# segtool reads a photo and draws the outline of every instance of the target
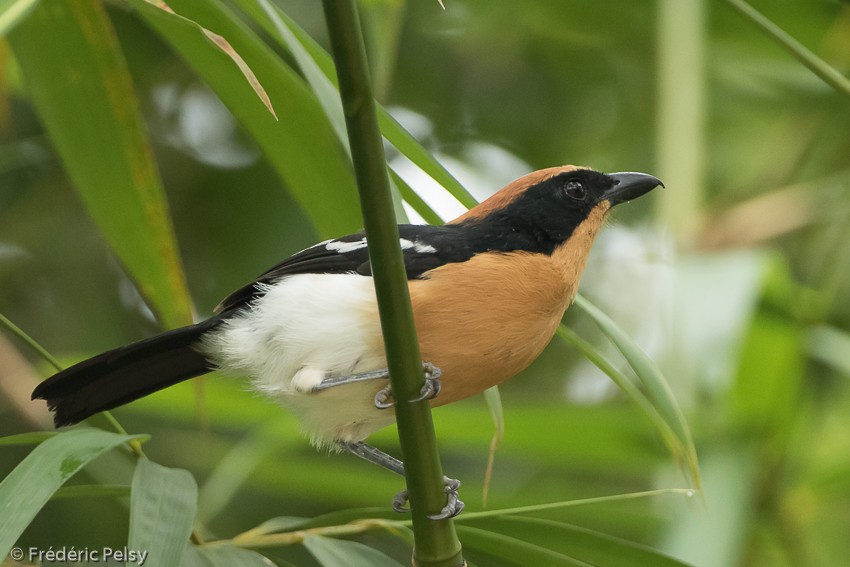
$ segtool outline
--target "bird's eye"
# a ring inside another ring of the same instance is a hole
[[[571,198],[582,202],[587,196],[587,191],[583,184],[578,180],[573,179],[566,182],[563,188],[564,193]]]

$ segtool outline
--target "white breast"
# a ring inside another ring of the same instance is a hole
[[[300,274],[287,277],[267,287],[266,293],[241,312],[205,336],[202,349],[225,373],[251,376],[253,387],[294,411],[301,420],[303,429],[318,443],[335,440],[354,441],[362,440],[376,430],[394,421],[393,410],[377,410],[373,403],[374,393],[388,383],[382,380],[336,387],[317,393],[310,393],[309,388],[328,374],[338,376],[384,368],[386,364],[372,278],[353,274]]]

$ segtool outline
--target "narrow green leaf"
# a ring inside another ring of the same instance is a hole
[[[53,495],[51,500],[82,497],[86,498],[101,497],[128,497],[132,494],[130,486],[122,485],[75,485],[73,486],[64,486],[58,489]]]
[[[468,208],[472,208],[479,203],[448,170],[427,150],[388,112],[382,106],[378,106],[378,121],[383,134],[393,146],[431,177],[463,205]]]
[[[685,465],[696,488],[701,487],[698,461],[694,444],[686,421],[666,380],[652,360],[605,314],[580,295],[575,298],[575,304],[588,314],[605,334],[615,345],[630,365],[646,389],[649,399],[685,449]]]
[[[287,516],[282,516],[269,519],[254,528],[240,534],[240,538],[246,538],[271,534],[272,533],[285,532],[303,528],[309,520],[308,518]]]
[[[427,223],[435,225],[441,225],[444,221],[396,172],[393,168],[389,168],[392,183],[394,184],[403,200],[407,202]]]
[[[835,68],[831,66],[769,19],[759,12],[744,0],[726,0],[728,4],[766,33],[775,41],[806,67],[834,89],[846,96],[850,96],[850,80]]]
[[[522,514],[582,506],[610,503],[649,497],[654,497],[666,494],[677,494],[689,497],[694,496],[694,490],[681,488],[668,488],[640,492],[628,493],[558,502],[552,502],[507,509],[482,511],[478,512],[466,512],[455,519],[456,522],[470,522],[485,518],[500,517],[508,515]]]
[[[12,29],[27,16],[36,5],[39,0],[0,0],[0,38]]]
[[[329,54],[284,12],[275,6],[272,11],[277,17],[273,21],[267,10],[259,4],[260,0],[236,0],[239,6],[270,35],[279,40],[281,45],[293,55],[307,78],[312,84],[316,83],[323,94],[327,89],[326,83],[316,78],[318,70],[327,78],[327,82],[335,87],[337,83],[333,62]],[[463,204],[470,208],[478,204],[475,199],[435,158],[380,105],[377,106],[378,120],[383,136],[395,147]],[[290,33],[278,32],[281,21],[288,28]],[[305,51],[311,61],[305,58]]]
[[[78,428],[59,433],[40,443],[0,484],[0,557],[6,557],[20,535],[54,493],[72,476],[88,463],[106,451],[118,445],[144,436],[121,435],[90,428]]]
[[[409,221],[406,210],[404,209],[403,202],[399,186],[395,183],[391,169],[388,165],[386,166],[389,179],[389,184],[392,203],[394,213],[397,224],[405,223],[409,223]]]
[[[523,517],[501,517],[475,523],[475,527],[510,536],[599,566],[624,567],[682,567],[688,565],[649,547],[596,531],[564,523],[544,519]]]
[[[495,459],[495,454],[504,437],[505,427],[503,408],[500,392],[497,385],[484,391],[484,397],[494,425],[494,431],[490,447],[483,485],[482,505],[486,507]]]
[[[257,96],[262,102],[271,115],[277,120],[278,118],[273,106],[265,90],[252,70],[240,55],[224,37],[208,30],[203,30],[208,39],[229,57],[233,60]]]
[[[336,75],[326,75],[280,16],[281,10],[267,0],[241,0],[237,2],[244,8],[260,7],[265,15],[266,21],[272,25],[276,36],[280,41],[290,52],[294,58],[301,72],[315,94],[339,139],[347,146],[347,134],[343,110],[336,84],[330,79]]]
[[[545,565],[549,567],[589,567],[591,564],[552,550],[509,536],[471,527],[465,525],[456,527],[464,548],[471,548],[512,561],[518,565]]]
[[[43,346],[21,329],[0,313],[0,326],[6,327],[11,333],[19,338],[29,346],[58,371],[64,370],[62,366]],[[108,430],[111,430],[126,436],[126,432],[119,422],[114,418],[110,412],[105,411],[92,416],[86,420],[86,424]],[[132,440],[129,444],[130,447],[137,456],[144,456],[140,443],[136,440]],[[39,435],[52,435],[52,433],[48,433],[40,434],[26,434],[33,435],[33,439],[37,439]],[[15,444],[16,440],[10,443]],[[4,444],[1,439],[0,444]]]
[[[254,551],[227,546],[203,547],[188,545],[184,551],[180,565],[184,567],[275,567],[276,564],[266,557]],[[277,567],[287,567],[289,563],[279,562]]]
[[[4,327],[10,332],[21,340],[42,357],[46,361],[58,371],[61,371],[63,368],[56,358],[51,355],[45,348],[28,334],[3,315],[0,313],[0,326]]]
[[[0,437],[0,446],[33,445],[37,445],[59,434],[58,432],[30,432],[20,434],[2,437]]]
[[[179,567],[185,549],[189,541],[197,505],[197,486],[193,477],[188,471],[164,467],[145,459],[139,459],[132,482],[131,508],[128,547],[131,549],[149,552],[149,564],[165,567]]]
[[[320,234],[327,237],[353,232],[362,224],[357,214],[358,199],[349,162],[319,104],[302,80],[252,31],[221,3],[173,0],[167,3],[177,14],[165,11],[143,0],[128,0],[148,24],[179,53],[198,75],[210,86],[263,150],[270,162],[295,198],[309,216]],[[276,122],[230,58],[208,41],[205,28],[224,37],[252,70],[264,88],[279,118]]]
[[[656,428],[670,451],[676,458],[684,459],[685,449],[681,442],[665,419],[640,389],[623,373],[615,367],[591,344],[582,338],[573,330],[562,324],[556,331],[557,335],[580,351],[587,359],[608,376],[630,401],[636,405],[640,411],[646,415]]]
[[[90,214],[166,327],[177,326],[191,322],[191,305],[163,190],[142,123],[128,70],[114,31],[101,3],[83,0],[51,0],[38,6],[29,17],[10,34],[11,45],[21,65],[31,97],[53,142]]]
[[[306,523],[298,529],[306,529],[353,523],[360,520],[377,518],[387,520],[393,520],[398,518],[397,514],[387,507],[368,507],[364,508],[358,508],[338,510],[307,519]]]
[[[382,567],[403,567],[397,561],[377,550],[357,542],[329,538],[321,536],[310,536],[305,538],[303,544],[323,567],[351,567],[355,566]]]
[[[335,81],[335,73],[325,74],[281,17],[279,9],[267,0],[250,0],[241,3],[243,9],[252,10],[255,16],[267,24],[268,31],[274,36],[290,51],[300,71],[315,95],[338,139],[350,158],[351,152],[349,147],[344,115]],[[399,187],[393,186],[394,209],[399,222],[407,222],[407,215],[400,203]]]

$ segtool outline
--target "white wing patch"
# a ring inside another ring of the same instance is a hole
[[[367,239],[364,237],[359,240],[352,242],[347,242],[336,240],[330,240],[316,245],[316,247],[324,245],[326,250],[333,251],[342,254],[359,250],[367,246]],[[438,252],[435,247],[417,240],[415,242],[401,237],[399,241],[402,250],[414,249],[416,253],[431,254]]]
[[[343,254],[361,249],[367,247],[367,242],[365,236],[359,240],[354,242],[347,242],[336,240],[329,241],[325,244],[325,248],[330,251],[334,251],[338,253]]]
[[[436,248],[430,245],[417,240],[413,242],[407,239],[402,238],[400,241],[401,249],[405,250],[413,248],[415,252],[425,254],[431,254],[437,252]]]
[[[419,241],[415,241],[414,248],[416,252],[421,253],[427,253],[432,254],[437,252],[436,248],[428,244]]]
[[[329,243],[333,240],[332,239],[330,239],[314,244],[296,253],[296,255],[306,251],[309,250],[327,245]]]

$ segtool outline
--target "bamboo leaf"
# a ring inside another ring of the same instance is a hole
[[[332,59],[329,54],[284,12],[274,5],[270,11],[259,4],[260,0],[237,0],[238,5],[269,34],[278,40],[283,47],[293,54],[306,78],[317,91],[317,96],[323,98],[328,96],[328,84],[335,87],[337,83]],[[377,105],[378,121],[382,134],[393,146],[435,180],[464,205],[471,208],[477,203],[474,197],[431,154],[380,105]],[[282,25],[288,28],[288,32],[279,30]],[[319,72],[325,77],[326,81],[319,79]],[[334,115],[336,110],[329,110]],[[274,14],[274,20],[270,14]]]
[[[20,535],[54,493],[72,476],[88,463],[106,451],[126,442],[144,437],[121,435],[91,428],[78,428],[59,433],[39,444],[0,484],[0,557],[6,557]]]
[[[388,112],[383,107],[379,107],[378,114],[379,124],[384,135],[393,145],[398,150],[437,182],[462,204],[468,208],[473,208],[478,202],[445,167],[434,158],[432,154],[427,150]]]
[[[39,343],[28,334],[3,315],[0,313],[0,326],[4,327],[10,332],[21,340],[42,357],[46,361],[58,371],[61,371],[63,368],[59,362]]]
[[[127,0],[153,29],[180,54],[201,78],[210,86],[263,150],[269,161],[300,205],[309,216],[320,235],[327,237],[353,232],[362,224],[356,213],[358,201],[349,162],[319,104],[300,78],[242,22],[221,3],[192,0],[170,0],[169,5],[177,14],[168,13],[143,0]],[[279,122],[274,120],[230,58],[209,42],[205,29],[223,36],[252,70],[264,88],[279,117]]]
[[[51,438],[59,434],[58,432],[29,432],[20,434],[2,437],[0,437],[0,446],[34,445],[38,445]]]
[[[39,343],[7,318],[0,313],[0,325],[6,328],[29,346],[58,371],[63,369],[62,365]],[[126,436],[126,432],[119,422],[114,418],[110,412],[106,411],[94,415],[87,419],[86,424],[108,430],[112,430]],[[129,446],[137,456],[145,456],[138,440],[130,440]],[[51,435],[54,433],[34,433],[32,434],[24,434],[25,436],[29,435],[33,439],[37,439],[42,435]],[[12,445],[17,441],[11,441]],[[21,439],[26,438],[22,435]]]
[[[686,421],[666,380],[652,360],[605,314],[580,295],[575,298],[575,304],[590,316],[608,338],[612,341],[628,362],[646,389],[648,396],[654,407],[662,417],[684,449],[685,465],[696,488],[701,487],[698,461],[694,444]]]
[[[767,34],[782,47],[807,68],[838,92],[850,97],[850,80],[837,70],[831,66],[777,25],[754,8],[744,0],[726,0],[727,3]]]
[[[4,36],[28,15],[35,7],[39,0],[0,0],[0,37]]]
[[[482,505],[486,507],[495,459],[495,454],[504,437],[505,427],[503,408],[500,392],[496,385],[484,391],[484,397],[494,425],[494,432],[491,441],[490,447],[483,485]]]
[[[204,30],[204,34],[218,47],[227,55],[231,58],[245,77],[249,84],[263,104],[276,120],[278,119],[277,115],[267,93],[253,72],[244,60],[233,48],[225,38],[208,30]]]
[[[130,486],[122,485],[75,485],[73,486],[64,486],[58,489],[53,495],[51,500],[82,497],[84,498],[107,497],[128,497],[132,494]]]
[[[316,63],[313,58],[298,40],[293,32],[280,15],[282,11],[267,0],[249,0],[237,2],[244,8],[260,7],[265,15],[266,21],[273,26],[275,34],[279,41],[289,49],[303,75],[315,94],[339,139],[345,143],[347,139],[344,114],[339,98],[339,94],[335,84],[330,77],[335,77],[335,73],[327,75]],[[326,70],[331,70],[333,66],[328,55]]]
[[[197,504],[197,487],[194,479],[188,471],[164,467],[145,459],[140,459],[136,467],[132,483],[130,523],[128,547],[132,549],[149,551],[150,564],[165,567],[179,567],[191,533]]]
[[[659,411],[639,388],[623,373],[607,360],[601,352],[571,329],[563,324],[556,331],[557,335],[576,348],[592,363],[609,377],[623,393],[653,424],[657,429],[667,447],[676,458],[684,459],[685,449],[678,437]]]
[[[300,517],[282,516],[269,519],[254,528],[244,532],[237,537],[240,539],[248,539],[253,537],[266,535],[274,533],[291,531],[304,527],[310,520],[307,518]]]
[[[164,193],[141,119],[131,80],[114,31],[101,3],[81,0],[52,0],[38,6],[29,17],[10,34],[11,45],[21,65],[32,100],[86,207],[105,237],[166,327],[173,327],[191,322],[191,305]]]
[[[408,203],[427,223],[435,225],[443,224],[443,220],[391,167],[389,169],[391,180],[398,191],[402,199]]]
[[[278,9],[266,0],[250,0],[241,3],[243,7],[253,11],[264,22],[270,25],[269,31],[291,52],[299,69],[321,105],[338,139],[350,158],[351,152],[349,147],[344,115],[335,81],[335,76],[331,65],[326,76],[324,69],[320,68],[280,16]],[[401,204],[400,188],[393,178],[392,192],[396,217],[401,222],[407,222],[407,216]],[[263,11],[264,17],[260,16],[259,9]]]
[[[545,565],[551,567],[589,567],[590,564],[569,556],[510,536],[464,525],[457,528],[464,547],[468,549],[473,549],[511,561],[518,565]]]
[[[397,561],[375,549],[357,542],[333,539],[321,536],[310,536],[305,538],[303,544],[323,567],[349,567],[353,566],[384,567],[403,567]]]
[[[579,559],[593,565],[625,567],[682,567],[686,564],[649,547],[596,531],[560,522],[536,518],[506,516],[475,523],[475,527],[495,533],[506,535]]]
[[[558,502],[552,502],[506,509],[474,512],[467,512],[457,517],[456,522],[469,522],[484,518],[498,517],[508,515],[523,514],[582,506],[610,503],[657,496],[668,494],[678,494],[690,497],[694,495],[694,490],[681,488],[667,488],[640,492],[618,494]]]
[[[276,564],[266,557],[254,551],[227,546],[212,547],[188,545],[184,551],[180,567],[275,567]],[[291,564],[279,562],[277,567],[286,567]]]

